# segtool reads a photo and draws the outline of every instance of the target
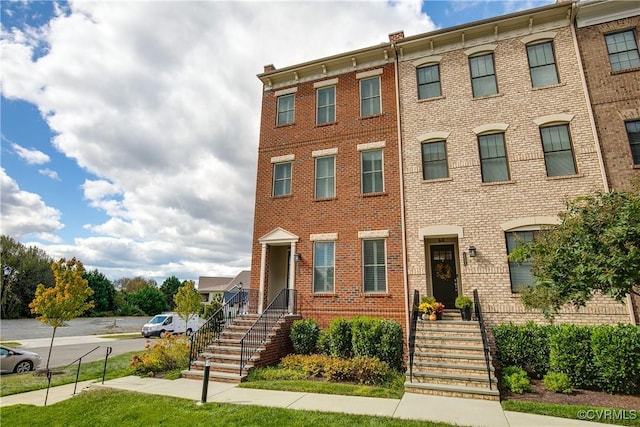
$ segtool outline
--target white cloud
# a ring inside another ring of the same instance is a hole
[[[52,234],[61,229],[63,225],[60,221],[60,212],[56,209],[46,205],[38,194],[20,190],[16,182],[8,176],[2,167],[0,176],[1,184],[1,218],[2,234],[9,235],[19,240],[29,235],[35,235],[44,240],[54,242],[59,239]]]
[[[62,181],[61,180],[57,172],[47,168],[43,169],[39,169],[38,172],[42,175],[48,177],[53,180],[60,181]]]
[[[102,223],[84,225],[95,237],[76,240],[73,245],[45,247],[48,252],[67,252],[102,270],[108,269],[130,276],[146,271],[154,278],[171,271],[194,277],[201,275],[230,275],[250,265],[257,150],[262,88],[256,76],[267,63],[282,67],[388,41],[388,34],[403,28],[406,36],[435,29],[431,20],[420,12],[420,0],[384,2],[71,2],[72,14],[56,16],[49,26],[24,34],[15,31],[1,41],[3,60],[2,87],[4,96],[34,102],[43,113],[55,136],[53,146],[99,179],[86,181],[81,188],[89,205],[104,212],[109,218]],[[32,61],[37,36],[49,43],[47,54]]]
[[[50,157],[46,154],[36,149],[27,149],[13,142],[12,147],[14,152],[28,164],[37,165],[48,163],[50,161]]]

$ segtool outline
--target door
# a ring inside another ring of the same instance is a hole
[[[454,244],[448,244],[446,245],[434,245],[430,246],[430,255],[431,275],[433,294],[437,301],[443,303],[447,309],[455,308],[455,300],[458,295],[457,288],[457,275],[456,264],[454,254]]]

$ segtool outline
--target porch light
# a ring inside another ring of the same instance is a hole
[[[473,246],[469,246],[468,250],[470,258],[471,257],[476,257],[477,255],[477,251],[475,247],[475,246],[471,245]]]
[[[295,253],[294,256],[294,261],[297,263],[301,261],[301,254],[299,253]]]

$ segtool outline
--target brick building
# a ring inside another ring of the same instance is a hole
[[[566,200],[626,182],[639,169],[631,161],[631,151],[625,125],[639,118],[638,69],[604,73],[614,88],[590,97],[584,77],[601,80],[602,65],[589,66],[589,61],[602,62],[604,44],[587,49],[588,38],[620,29],[632,33],[637,46],[638,15],[622,17],[613,24],[588,24],[577,39],[574,22],[581,6],[569,1],[410,37],[395,32],[388,43],[280,69],[268,65],[259,77],[264,86],[258,159],[251,284],[259,293],[259,311],[285,287],[297,291],[299,314],[319,320],[323,327],[334,317],[366,314],[396,319],[407,328],[409,316],[409,297],[416,288],[423,295],[433,295],[452,309],[455,296],[478,290],[489,326],[506,321],[542,320],[541,314],[524,311],[518,292],[532,282],[528,266],[508,262],[507,256],[520,239],[529,240],[545,225],[557,223]],[[633,308],[601,296],[579,311],[567,307],[557,320],[584,324],[630,322]],[[616,117],[615,130],[605,127],[613,121],[608,115]],[[592,2],[584,7],[601,7]],[[622,158],[625,171],[619,171]]]

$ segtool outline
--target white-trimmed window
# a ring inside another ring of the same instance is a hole
[[[317,124],[331,123],[335,121],[335,86],[317,88]]]
[[[316,241],[314,244],[314,258],[313,281],[313,293],[319,293],[334,292],[335,251],[335,242],[331,241]]]
[[[532,264],[530,259],[523,262],[509,261],[509,267],[511,287],[512,292],[520,292],[535,284],[531,269]],[[511,252],[525,243],[533,241],[537,236],[540,231],[534,230],[528,231],[511,231],[505,233],[507,249],[507,255],[511,254]]]
[[[429,180],[443,178],[447,178],[448,176],[447,158],[444,140],[439,140],[423,143],[422,146],[422,154],[423,176],[423,180]]]
[[[568,125],[560,125],[541,127],[540,130],[544,153],[547,176],[551,177],[567,175],[575,175],[576,169]]]
[[[482,97],[497,94],[498,90],[494,62],[494,56],[492,52],[469,57],[469,61],[471,74],[473,97]]]
[[[385,239],[365,239],[362,241],[363,249],[363,281],[365,293],[383,293],[387,291],[386,282],[386,256]]]
[[[640,120],[636,120],[634,121],[629,121],[625,123],[627,133],[632,155],[633,163],[635,165],[640,165]]]
[[[283,162],[281,163],[275,163],[273,171],[273,197],[283,196],[291,194],[292,162]]]
[[[605,35],[605,40],[610,61],[612,71],[620,71],[640,67],[640,57],[637,44],[635,31],[632,29],[608,34]]]
[[[384,192],[383,167],[383,155],[382,150],[361,151],[362,188],[363,194],[376,193],[380,193]]]
[[[441,96],[441,88],[440,77],[439,64],[433,64],[425,66],[416,69],[417,77],[418,95],[418,99],[427,99]]]
[[[555,60],[553,42],[551,41],[530,44],[526,46],[530,72],[532,87],[539,87],[551,85],[558,83],[558,77]]]
[[[315,196],[315,198],[318,199],[331,198],[335,196],[335,156],[330,156],[328,157],[320,157],[316,158]]]
[[[482,182],[490,182],[505,181],[509,180],[509,172],[504,139],[504,133],[494,133],[496,134],[479,135],[478,140],[481,164]]]
[[[288,94],[286,95],[278,96],[277,101],[277,126],[292,124],[294,121],[294,94]]]
[[[374,77],[360,79],[360,105],[361,117],[371,116],[381,114],[380,78],[378,75]]]

